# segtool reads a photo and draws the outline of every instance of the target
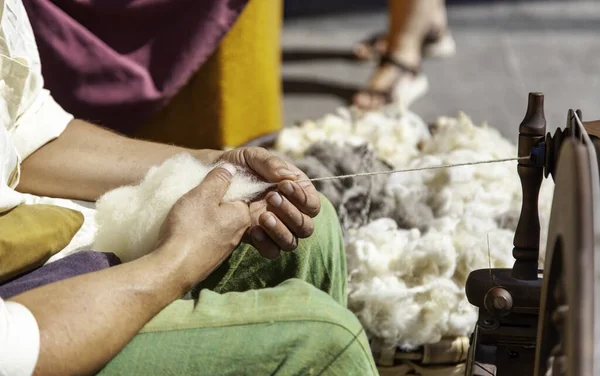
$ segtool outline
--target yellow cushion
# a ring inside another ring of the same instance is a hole
[[[282,0],[250,0],[234,25],[221,42],[219,47],[163,111],[155,116],[139,130],[135,137],[192,148],[209,148],[218,149],[228,146],[238,146],[257,137],[280,130],[282,125],[281,48]]]
[[[0,215],[0,282],[8,280],[28,271],[32,270],[44,264],[50,257],[66,247],[83,224],[84,220],[82,213],[70,209],[49,205],[21,205]]]

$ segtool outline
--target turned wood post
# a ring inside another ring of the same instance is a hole
[[[521,160],[518,164],[518,174],[520,178],[523,193],[521,213],[514,237],[513,256],[516,260],[513,267],[512,274],[513,278],[525,280],[537,280],[540,234],[540,224],[538,210],[538,199],[543,177],[543,167],[535,166],[528,160]],[[544,113],[544,95],[540,93],[529,93],[527,112],[519,128],[518,151],[518,157],[526,157],[530,156],[532,148],[539,142],[543,140],[546,132],[546,121]]]

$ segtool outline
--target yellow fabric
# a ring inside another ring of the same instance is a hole
[[[41,205],[20,205],[10,211],[0,215],[0,282],[7,280],[43,265],[50,257],[66,247],[81,227],[84,220],[83,214],[77,211],[57,206]]]
[[[194,148],[222,148],[228,146],[238,146],[254,138],[280,130],[282,126],[282,114],[280,32],[282,20],[282,0],[250,0],[233,27],[222,41],[218,49],[163,111],[156,116],[138,132],[137,137]]]

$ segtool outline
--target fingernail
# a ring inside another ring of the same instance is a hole
[[[220,167],[227,170],[232,176],[236,174],[237,170],[235,166],[229,163],[225,163],[218,167]]]
[[[277,170],[277,172],[280,176],[285,177],[292,177],[297,175],[293,172],[285,168],[280,168],[282,169]]]
[[[276,221],[275,219],[272,215],[268,217],[269,218],[265,220],[265,225],[268,227],[272,228],[276,226]]]
[[[281,196],[277,193],[273,193],[269,198],[269,201],[273,206],[278,207],[282,204],[283,200]]]
[[[287,195],[291,195],[294,193],[294,189],[291,182],[285,182],[281,184],[280,188],[283,193]]]
[[[261,229],[257,227],[252,231],[252,235],[256,241],[261,242],[265,240],[265,235],[263,231]]]

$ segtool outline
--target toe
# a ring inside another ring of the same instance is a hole
[[[362,92],[358,92],[354,97],[354,104],[359,108],[363,110],[367,110],[371,109],[371,95],[368,94],[370,93]]]
[[[373,56],[372,52],[370,47],[364,43],[357,43],[359,44],[355,45],[353,50],[356,57],[360,59],[365,59],[363,60],[371,59]]]
[[[385,104],[385,100],[383,96],[368,92],[360,92],[355,95],[354,100],[354,104],[359,108],[363,110],[374,110]]]
[[[387,39],[384,35],[384,37],[379,38],[375,45],[375,49],[377,52],[378,53],[382,55],[386,53],[387,51]]]

